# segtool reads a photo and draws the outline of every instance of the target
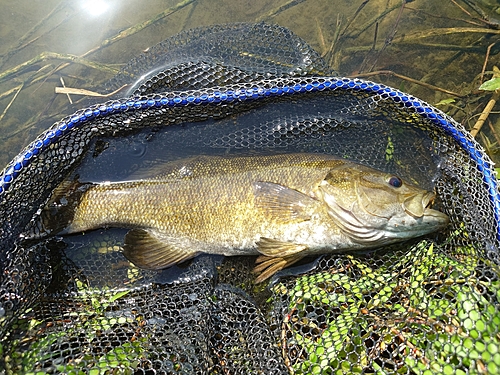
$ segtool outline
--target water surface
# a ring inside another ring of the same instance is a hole
[[[492,70],[500,49],[498,23],[498,6],[492,0],[476,1],[437,2],[433,0],[408,1],[394,0],[347,1],[343,0],[272,1],[188,0],[150,1],[122,0],[81,0],[77,1],[43,0],[22,0],[14,2],[2,0],[0,16],[0,148],[0,164],[4,165],[38,134],[63,116],[89,104],[89,98],[54,93],[56,87],[67,86],[103,92],[103,86],[126,62],[162,40],[183,30],[210,24],[265,21],[285,26],[301,37],[325,57],[331,66],[341,75],[362,77],[391,85],[434,104],[471,128],[491,96],[477,91],[481,82],[490,78],[491,74],[481,75],[489,46],[493,44],[485,68],[486,73]],[[495,129],[500,129],[500,115],[491,113],[477,137],[494,159],[499,144]],[[429,86],[414,83],[407,78],[415,80]]]

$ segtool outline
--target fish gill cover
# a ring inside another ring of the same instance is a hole
[[[497,373],[500,367],[499,196],[491,162],[471,136],[452,119],[422,101],[384,85],[334,76],[316,52],[285,28],[260,23],[217,26],[192,30],[172,37],[131,62],[109,85],[109,90],[130,83],[129,97],[93,105],[61,120],[37,138],[8,165],[0,176],[0,333],[1,371],[10,374],[64,373],[69,374],[330,374],[334,373],[469,374]],[[25,240],[39,229],[38,218],[54,190],[64,181],[103,182],[139,178],[166,160],[178,160],[199,155],[265,155],[301,152],[329,154],[388,172],[437,195],[433,206],[449,216],[450,223],[444,231],[370,252],[326,255],[283,272],[266,284],[254,285],[253,257],[217,257],[201,255],[188,263],[161,271],[140,270],[124,258],[122,252],[124,229],[101,230],[75,236]]]

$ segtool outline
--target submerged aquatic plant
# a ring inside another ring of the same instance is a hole
[[[500,320],[498,305],[500,298],[500,268],[477,255],[472,247],[463,249],[455,257],[449,256],[431,242],[423,241],[397,256],[386,254],[379,258],[376,266],[362,258],[348,255],[344,258],[340,269],[300,277],[293,283],[278,284],[273,290],[288,302],[282,323],[281,344],[291,372],[297,374],[328,374],[336,371],[354,373],[377,373],[391,367],[395,373],[486,373],[495,373],[500,367],[500,338],[497,333]],[[486,265],[496,272],[487,276],[483,269]]]

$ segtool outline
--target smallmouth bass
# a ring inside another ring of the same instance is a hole
[[[200,253],[222,254],[228,256],[258,254],[256,270],[258,283],[308,255],[374,248],[427,234],[444,228],[449,220],[447,215],[430,208],[434,194],[402,181],[399,177],[329,155],[300,153],[265,156],[204,156],[163,163],[152,177],[131,181],[93,184],[67,180],[55,190],[50,202],[42,212],[41,226],[47,234],[68,234],[109,227],[131,228],[125,237],[123,250],[125,257],[141,269],[162,269],[193,257]]]

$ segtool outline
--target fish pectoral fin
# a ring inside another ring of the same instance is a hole
[[[280,241],[264,237],[261,237],[259,241],[256,242],[258,252],[265,256],[274,257],[283,257],[296,254],[297,253],[307,249],[306,245],[291,243],[293,242],[288,242]]]
[[[180,263],[185,260],[192,258],[198,254],[198,253],[180,245],[168,238],[164,238],[157,236],[152,232],[141,229],[132,229],[126,234],[123,248],[123,252],[126,258],[140,268],[152,270],[159,270]]]
[[[289,188],[275,183],[258,181],[253,184],[254,189],[255,203],[257,208],[261,209],[266,213],[270,215],[273,219],[277,219],[283,222],[297,222],[310,220],[312,215],[320,204],[318,200],[294,189]]]
[[[304,257],[303,255],[299,254],[294,254],[289,256],[279,257],[272,257],[263,255],[259,256],[256,260],[256,265],[253,271],[254,273],[258,274],[255,281],[256,283],[260,283],[272,276],[277,272],[295,263]]]

